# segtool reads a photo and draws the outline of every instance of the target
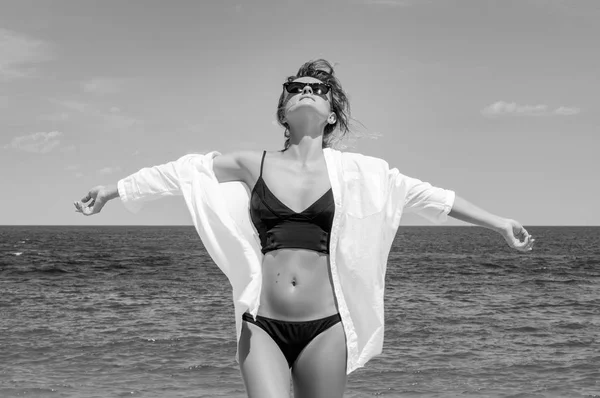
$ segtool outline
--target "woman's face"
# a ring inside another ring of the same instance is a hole
[[[303,124],[310,120],[319,124],[326,124],[327,120],[331,113],[331,90],[326,94],[319,94],[313,91],[311,87],[307,85],[298,93],[289,93],[284,87],[285,93],[284,105],[285,113],[285,120],[290,124]],[[301,77],[292,82],[311,83],[324,83],[318,79],[311,77]]]

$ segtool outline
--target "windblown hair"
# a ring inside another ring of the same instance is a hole
[[[339,81],[334,75],[334,70],[332,65],[327,61],[323,59],[319,59],[310,61],[301,66],[296,75],[287,77],[287,81],[292,81],[301,77],[312,77],[331,85],[332,100],[331,103],[331,109],[336,115],[336,122],[333,124],[327,124],[324,129],[323,140],[323,148],[329,147],[334,138],[333,133],[337,128],[341,132],[340,138],[349,132],[350,114],[350,105],[347,96],[343,90]],[[282,152],[286,150],[290,147],[290,137],[289,126],[284,121],[285,114],[284,101],[287,93],[283,90],[279,99],[277,110],[277,119],[279,124],[285,128],[284,135],[286,138]]]

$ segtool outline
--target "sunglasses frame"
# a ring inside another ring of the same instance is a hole
[[[315,89],[311,86],[316,85],[322,85],[326,87],[327,88],[327,92],[322,94],[315,94],[318,95],[325,96],[331,91],[332,85],[329,83],[322,83],[314,82],[308,83],[288,81],[288,82],[283,83],[283,87],[288,94],[298,94],[296,93],[290,93],[288,90],[288,85],[293,84],[302,84],[303,88],[307,86],[310,86],[314,93]]]

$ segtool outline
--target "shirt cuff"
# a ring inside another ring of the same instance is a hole
[[[130,212],[135,214],[139,213],[143,206],[142,201],[135,201],[130,193],[127,188],[131,184],[127,184],[126,179],[122,179],[118,181],[117,186],[119,196],[125,208]]]
[[[451,211],[454,204],[455,199],[456,195],[454,191],[450,190],[445,190],[447,194],[442,205],[442,211],[438,219],[438,223],[444,223],[448,221],[448,215]]]

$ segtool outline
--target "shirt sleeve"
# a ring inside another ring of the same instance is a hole
[[[118,181],[117,185],[119,196],[126,209],[133,213],[137,213],[142,209],[144,202],[155,200],[163,197],[170,196],[181,195],[181,174],[182,168],[190,165],[190,155],[185,155],[177,160],[160,165],[143,168],[137,172],[126,177]]]
[[[400,173],[395,168],[390,171],[392,189],[396,191],[394,197],[402,203],[401,210],[405,212],[417,214],[436,224],[440,224],[447,221],[447,216],[452,209],[456,195],[454,191],[433,186],[429,182],[424,182],[416,178],[411,178]]]

